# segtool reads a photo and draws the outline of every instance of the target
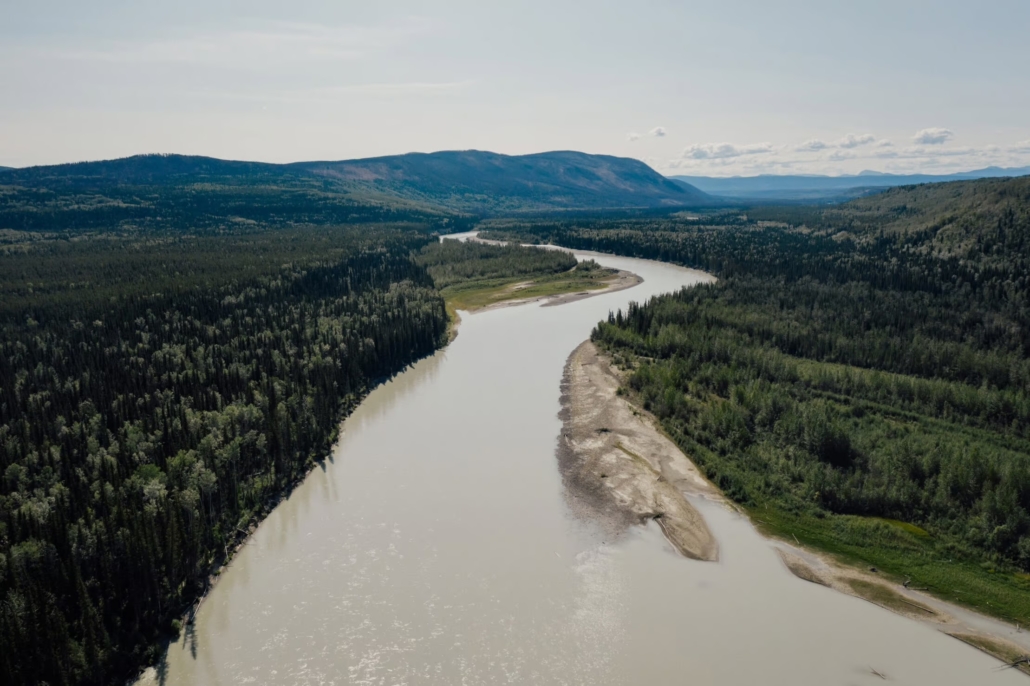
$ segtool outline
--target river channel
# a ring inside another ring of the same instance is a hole
[[[861,685],[889,682],[921,685],[1026,684],[1026,677],[950,637],[868,603],[795,578],[747,521],[721,504],[695,500],[720,545],[720,562],[697,562],[677,556],[656,527],[637,527],[614,541],[601,527],[573,516],[554,458],[559,432],[559,386],[566,357],[612,309],[709,279],[705,274],[655,262],[598,255],[599,263],[638,273],[645,281],[634,288],[552,307],[530,304],[465,315],[455,342],[374,390],[347,421],[330,458],[264,520],[201,605],[194,627],[172,646],[154,681],[177,685],[282,684],[456,685],[533,684]]]

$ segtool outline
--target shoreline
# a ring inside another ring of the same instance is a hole
[[[563,424],[558,451],[559,470],[571,499],[570,504],[577,514],[599,521],[613,535],[619,535],[632,525],[654,520],[674,547],[686,557],[706,561],[718,561],[718,545],[701,515],[687,500],[686,494],[723,500],[721,495],[671,441],[661,433],[649,416],[634,409],[620,394],[622,378],[589,340],[574,349],[566,362],[561,385],[561,417]]]
[[[768,541],[793,576],[872,603],[959,640],[1009,665],[1030,656],[1030,633],[999,620],[943,600],[891,580],[874,569],[866,570],[836,560],[829,554],[767,533],[755,517],[728,499],[704,477],[695,464],[661,430],[651,415],[616,393],[624,374],[589,340],[578,346],[568,358],[562,382],[561,413],[563,428],[557,453],[560,471],[576,513],[596,519],[615,533],[655,518],[674,547],[689,558],[717,560],[718,541],[712,539],[706,549],[715,551],[713,557],[703,557],[688,545],[696,542],[700,529],[690,530],[691,517],[686,517],[688,535],[682,542],[676,538],[682,535],[680,525],[668,526],[674,517],[660,515],[659,499],[649,498],[641,480],[648,478],[672,487],[681,498],[685,495],[706,497],[747,516],[752,526]],[[626,449],[624,439],[649,430],[661,440],[651,440],[639,450]],[[1030,664],[1024,661],[1014,667],[1030,675]],[[702,518],[700,527],[710,536]],[[603,429],[596,437],[588,434]]]
[[[595,296],[631,288],[644,282],[643,278],[631,272],[624,270],[620,270],[609,279],[603,288],[588,290],[583,290],[567,293],[535,296],[527,298],[502,300],[488,305],[465,311],[471,313],[475,313],[539,302],[545,307],[555,306],[569,303]],[[514,284],[518,286],[522,284]]]

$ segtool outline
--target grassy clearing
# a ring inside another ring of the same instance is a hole
[[[580,262],[569,252],[510,245],[493,245],[481,243],[448,240],[429,245],[414,255],[415,261],[427,270],[445,299],[452,330],[459,320],[458,310],[472,311],[504,301],[539,298],[600,289],[605,287],[616,274],[615,270],[602,267],[592,260]]]
[[[547,297],[605,288],[615,274],[615,270],[607,269],[589,262],[580,264],[568,271],[558,274],[547,274],[527,277],[523,275],[497,279],[477,280],[454,284],[441,290],[449,308],[456,310],[474,311],[500,302]]]

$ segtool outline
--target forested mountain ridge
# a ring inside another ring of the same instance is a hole
[[[355,224],[371,222],[410,222],[445,232],[465,227],[471,218],[464,214],[366,189],[348,188],[339,183],[278,165],[225,161],[199,157],[148,155],[117,160],[21,169],[5,172],[0,180],[0,229],[49,233],[161,233],[178,235],[184,232],[229,233],[273,227]]]
[[[129,221],[141,217],[204,213],[261,221],[313,223],[380,220],[395,221],[406,217],[461,217],[471,213],[565,209],[711,205],[709,196],[670,181],[637,160],[571,152],[510,156],[474,151],[417,154],[335,162],[305,162],[282,165],[177,155],[143,155],[115,160],[17,169],[5,172],[0,187],[0,228],[54,230],[66,224],[69,209],[79,212],[78,222],[93,227],[99,221]]]
[[[565,246],[669,261],[713,271],[721,281],[659,298],[614,314],[592,336],[631,372],[627,389],[662,421],[663,427],[727,494],[753,511],[773,531],[897,575],[950,599],[1023,624],[1030,618],[1030,225],[1026,178],[908,187],[831,208],[759,208],[708,215],[574,221],[492,222],[504,232],[484,235],[550,242]]]
[[[389,190],[407,197],[424,198],[447,207],[471,211],[494,212],[509,210],[683,206],[709,206],[720,204],[697,190],[668,180],[643,163],[633,159],[564,151],[515,156],[473,150],[404,155],[331,163],[301,163],[297,165],[315,173]]]

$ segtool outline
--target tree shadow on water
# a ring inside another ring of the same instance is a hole
[[[196,626],[195,622],[188,622],[184,628],[184,649],[188,646],[192,659],[196,660],[197,656],[197,645]]]

